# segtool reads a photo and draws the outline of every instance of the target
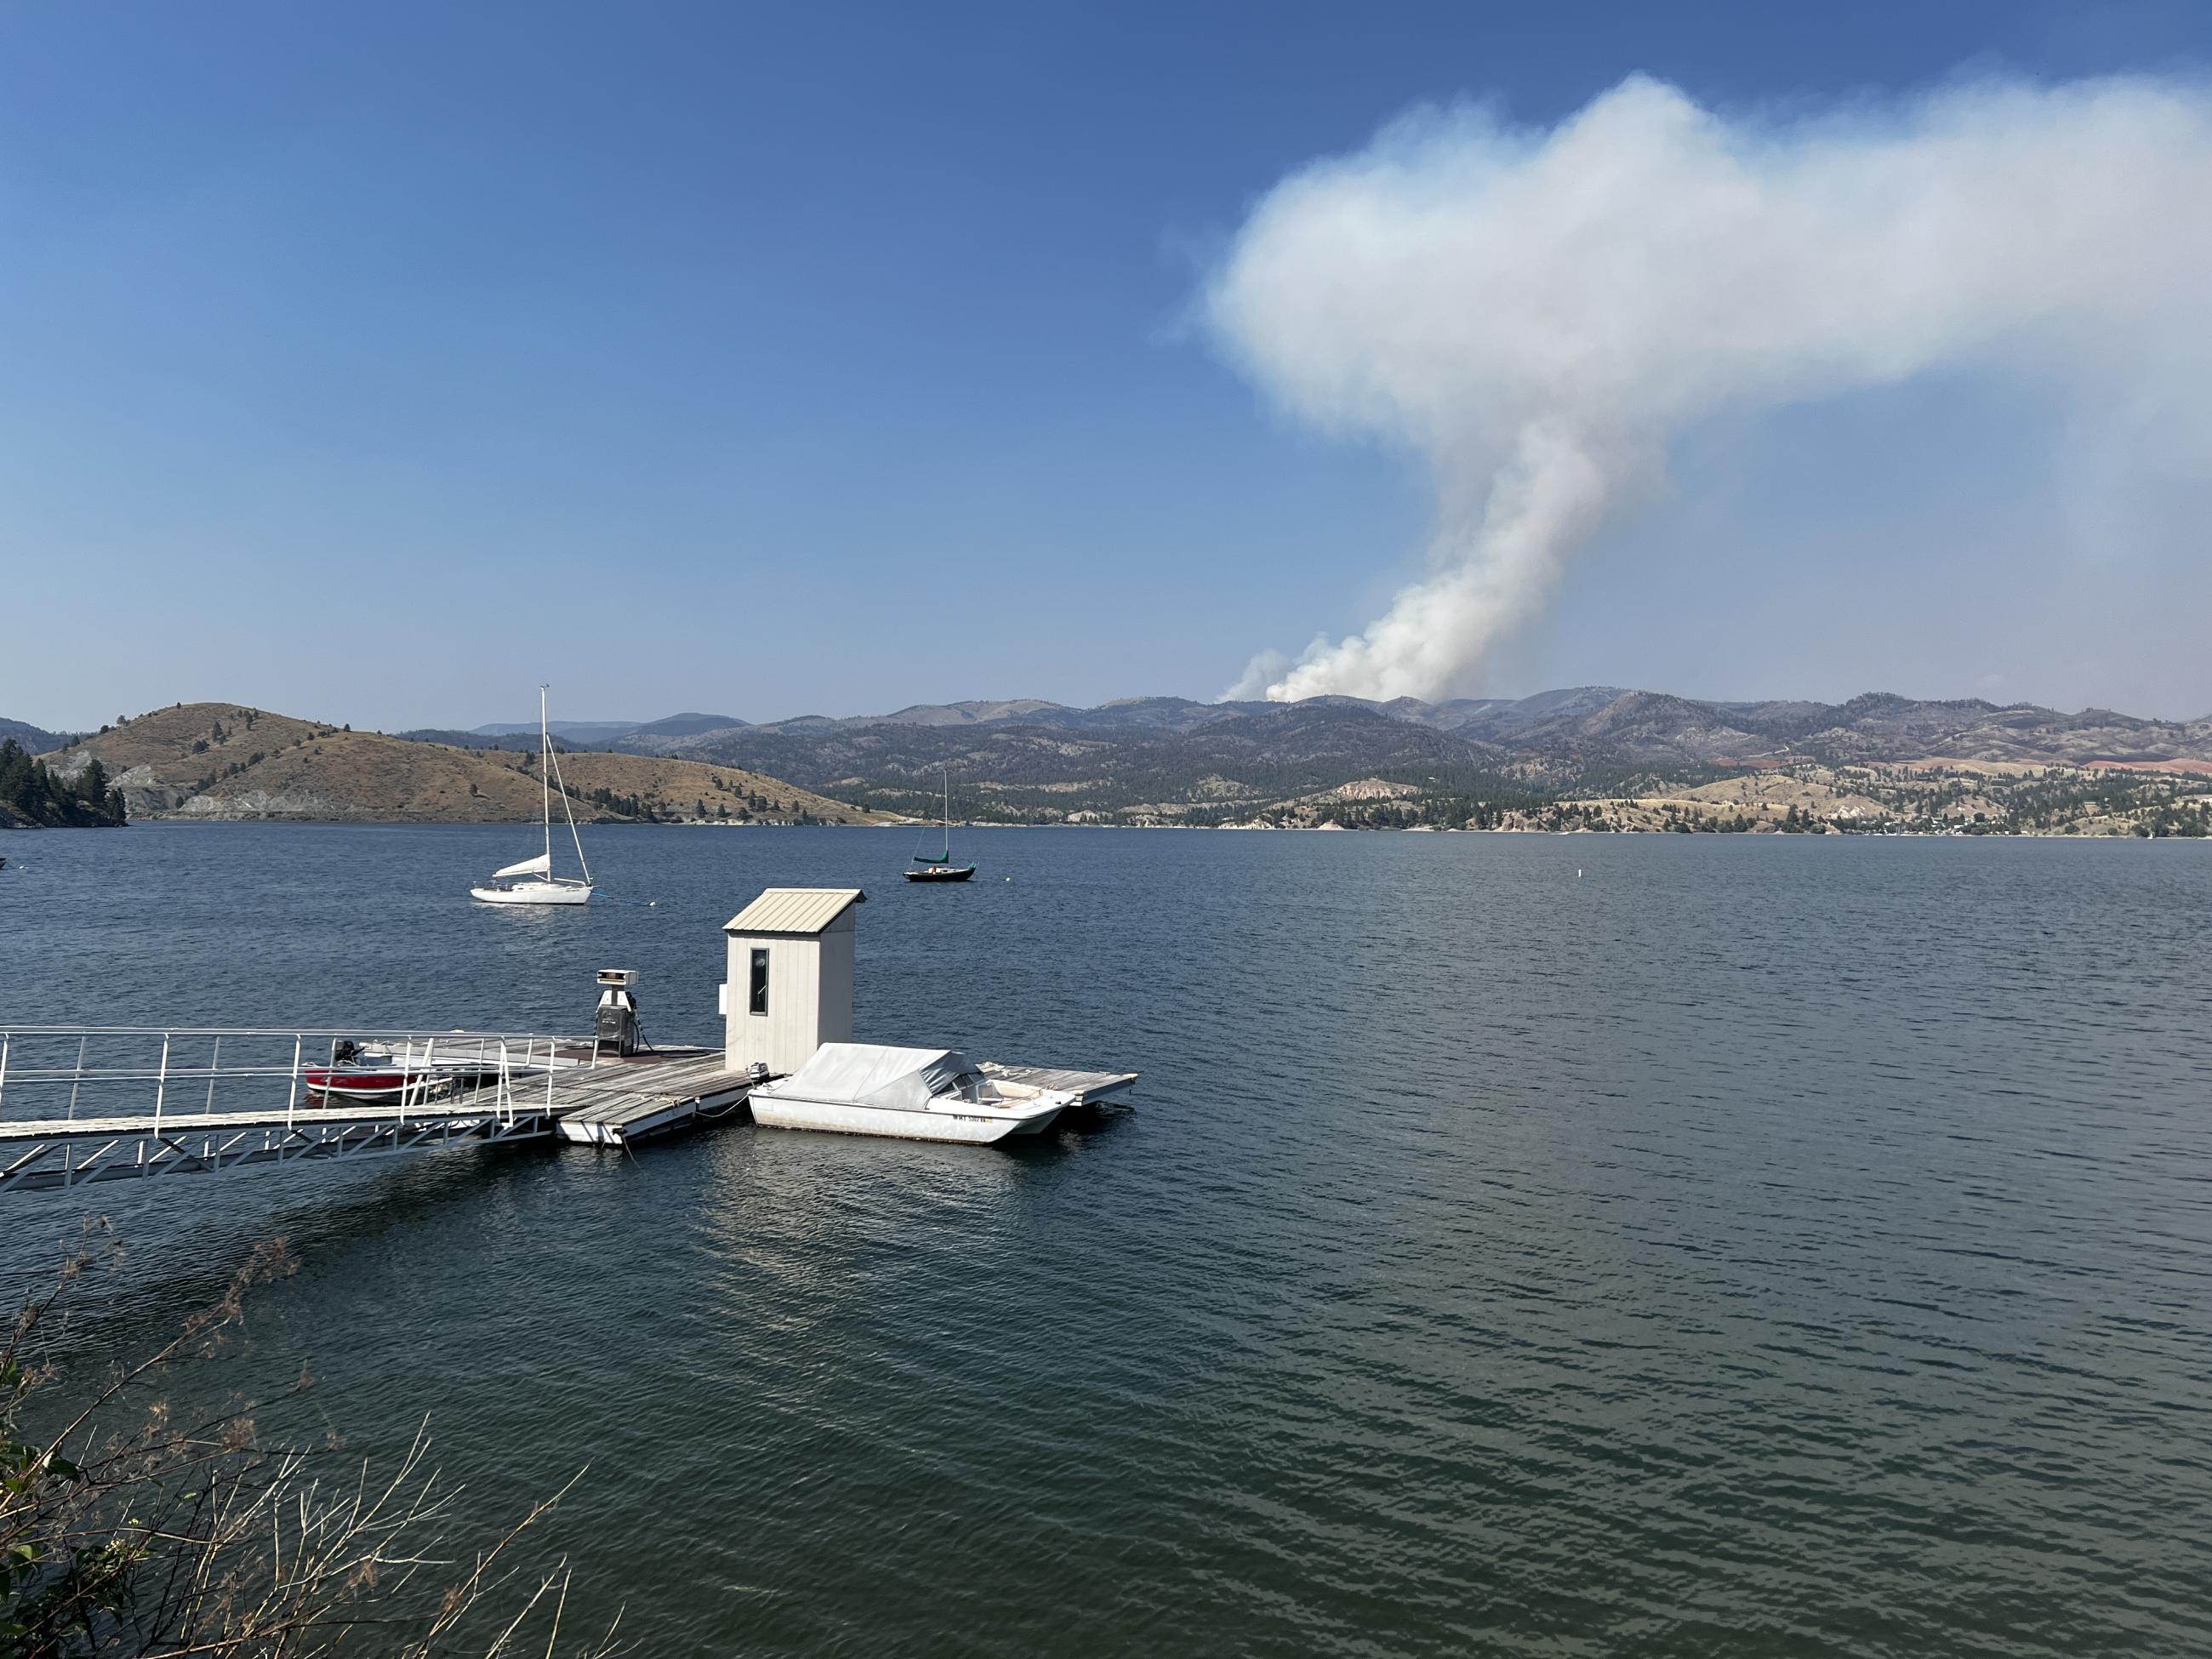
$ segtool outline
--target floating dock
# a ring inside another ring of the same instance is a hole
[[[620,1146],[703,1120],[716,1121],[741,1108],[752,1084],[750,1078],[726,1071],[722,1050],[687,1049],[604,1060],[599,1065],[554,1074],[546,1109],[554,1133],[565,1141]]]
[[[1115,1073],[1003,1064],[993,1061],[977,1062],[977,1069],[990,1076],[1025,1086],[1077,1095],[1077,1107],[1091,1107],[1130,1087],[1139,1080],[1138,1073]]]
[[[618,1148],[690,1126],[739,1119],[756,1085],[793,1073],[826,1043],[850,1042],[853,1024],[854,912],[866,897],[860,890],[768,889],[725,928],[729,979],[720,989],[726,1042],[720,1047],[649,1048],[639,1027],[635,969],[602,969],[592,1032],[586,1036],[471,1031],[0,1026],[0,1196],[120,1180],[359,1158],[471,1143],[548,1139]],[[1137,1074],[985,1063],[976,1069],[1001,1081],[1071,1097],[1073,1108],[1090,1107],[1133,1085]]]
[[[489,1052],[506,1044],[514,1064],[489,1080],[379,1099],[334,1099],[303,1081],[337,1033],[44,1027],[0,1031],[0,1196],[122,1180],[143,1180],[264,1166],[344,1161],[467,1144],[551,1139],[618,1148],[690,1127],[741,1120],[755,1077],[729,1069],[724,1049],[689,1048],[609,1055],[587,1039],[390,1033],[386,1040],[419,1055],[438,1042],[449,1051]],[[1136,1075],[981,1062],[979,1070],[1009,1081],[1073,1094],[1086,1108],[1131,1086]]]
[[[589,1040],[395,1034],[392,1039],[422,1054],[434,1042],[509,1046],[514,1064],[484,1080],[399,1091],[384,1099],[339,1099],[305,1082],[319,1063],[301,1058],[332,1040],[333,1033],[38,1028],[0,1032],[0,1194],[257,1166],[336,1161],[479,1142],[551,1139],[613,1146],[731,1114],[742,1105],[752,1079],[726,1071],[720,1049],[686,1048],[620,1056],[596,1054]],[[274,1050],[289,1063],[263,1060]],[[258,1103],[273,1093],[283,1105]]]
[[[433,1149],[458,1142],[527,1139],[544,1133],[544,1119],[483,1107],[455,1110],[434,1106],[403,1113],[398,1108],[350,1107],[328,1109],[130,1115],[0,1120],[0,1193],[41,1191],[125,1178],[143,1179],[262,1165],[321,1162]]]

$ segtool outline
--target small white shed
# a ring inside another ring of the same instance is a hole
[[[727,977],[720,989],[726,1021],[727,1068],[741,1072],[758,1062],[778,1076],[798,1071],[823,1042],[847,1042],[852,1039],[855,927],[854,908],[866,898],[862,890],[769,888],[727,923]]]

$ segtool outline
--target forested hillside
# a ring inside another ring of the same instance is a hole
[[[128,821],[122,792],[112,787],[106,768],[95,760],[73,780],[65,782],[11,738],[0,741],[0,828],[66,827],[114,827]]]
[[[0,740],[12,739],[28,754],[38,756],[64,747],[75,739],[70,735],[52,732],[28,723],[8,718],[0,718]]]

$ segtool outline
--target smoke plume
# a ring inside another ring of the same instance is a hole
[[[1222,349],[1285,409],[1326,430],[1412,446],[1431,468],[1438,507],[1428,570],[1358,635],[1313,646],[1299,661],[1260,657],[1231,696],[1442,696],[1470,685],[1491,648],[1541,605],[1566,560],[1602,528],[1664,488],[1669,442],[1697,421],[1896,382],[1934,370],[1984,367],[2036,379],[2076,402],[2083,422],[2185,422],[2189,444],[2212,433],[2212,97],[2193,83],[2130,77],[2055,86],[1983,82],[1898,104],[1778,119],[1722,116],[1665,84],[1635,76],[1549,131],[1517,130],[1481,109],[1421,112],[1389,128],[1364,152],[1315,164],[1279,184],[1252,211],[1206,289],[1205,316]]]

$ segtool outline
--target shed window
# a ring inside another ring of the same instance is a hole
[[[750,954],[749,1008],[753,1015],[766,1015],[769,1011],[769,952],[767,948],[754,948]]]

